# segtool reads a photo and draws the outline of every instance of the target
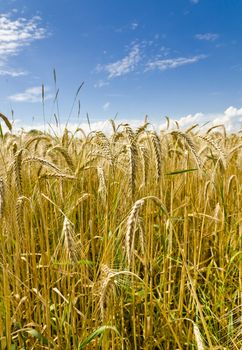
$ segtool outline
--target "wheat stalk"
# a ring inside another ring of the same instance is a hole
[[[0,176],[0,218],[2,217],[4,213],[5,201],[5,186],[4,181]]]
[[[107,192],[106,184],[105,179],[103,167],[99,167],[101,166],[97,167],[97,170],[99,182],[98,194],[99,193],[102,199],[104,204],[106,204]]]
[[[20,150],[16,152],[14,159],[14,164],[13,164],[15,176],[16,185],[19,197],[20,196],[21,196],[23,192],[22,185],[21,165],[22,163],[22,155],[23,149],[20,149]]]

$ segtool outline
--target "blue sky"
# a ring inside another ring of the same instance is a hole
[[[147,114],[154,124],[162,125],[165,115],[178,121],[185,127],[190,124],[211,122],[216,123],[223,122],[230,130],[241,128],[242,116],[242,1],[238,0],[110,0],[42,0],[0,0],[0,92],[1,112],[10,117],[13,109],[15,122],[18,127],[35,126],[43,124],[43,111],[41,99],[41,85],[45,86],[45,117],[47,122],[54,122],[53,116],[57,111],[57,103],[53,100],[59,87],[58,99],[60,120],[64,123],[70,117],[70,124],[86,123],[87,111],[92,122],[101,125],[107,119],[113,118],[118,112],[118,119],[136,124]],[[77,88],[84,82],[70,115]],[[54,67],[57,75],[57,86],[55,87],[53,76]],[[78,100],[80,100],[80,113],[78,117]]]

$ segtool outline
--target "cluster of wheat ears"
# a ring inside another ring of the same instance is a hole
[[[65,129],[62,137],[34,130],[16,135],[10,132],[0,134],[0,349],[163,349],[242,349],[242,253],[240,204],[241,200],[241,134],[226,134],[225,128],[219,125],[201,133],[197,124],[185,131],[168,129],[156,132],[146,119],[143,125],[133,130],[128,124],[117,125],[110,120],[113,130],[110,136],[100,131],[85,134],[81,128],[72,133]],[[1,114],[3,120],[11,131],[11,123]]]

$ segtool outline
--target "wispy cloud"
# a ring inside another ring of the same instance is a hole
[[[41,19],[39,16],[35,16],[30,19],[20,17],[16,19],[13,19],[11,14],[0,14],[0,61],[1,75],[5,75],[18,76],[23,74],[8,68],[8,61],[11,56],[15,56],[20,53],[23,48],[29,45],[33,42],[44,38],[47,36],[47,32],[45,28],[41,27],[40,24]]]
[[[8,76],[17,77],[22,76],[27,74],[27,72],[22,70],[8,69],[3,67],[3,68],[2,70],[0,66],[0,76]]]
[[[131,23],[131,28],[132,30],[136,30],[137,29],[139,25],[138,22],[135,21]]]
[[[32,87],[27,89],[23,92],[12,95],[7,98],[10,100],[16,102],[29,102],[34,103],[43,101],[42,100],[42,87],[40,86],[36,86],[38,87]],[[50,90],[49,89],[48,87],[45,87],[45,94],[44,99],[47,100],[52,98],[53,96],[52,94],[46,93]]]
[[[94,85],[95,88],[101,88],[105,86],[109,85],[109,82],[102,80],[98,80]]]
[[[111,79],[119,77],[134,72],[145,72],[153,70],[157,70],[164,71],[170,69],[174,69],[186,65],[193,64],[206,58],[206,55],[195,55],[188,57],[181,57],[169,58],[172,54],[171,49],[164,46],[160,46],[157,42],[152,40],[150,41],[145,40],[139,41],[136,40],[130,44],[130,48],[128,54],[121,59],[111,63],[105,64],[100,64],[96,66],[96,71],[100,73],[101,72],[106,72],[106,78],[104,75],[103,79],[95,83],[94,87],[98,88],[107,85]]]
[[[140,62],[141,58],[140,49],[138,44],[134,44],[131,48],[130,52],[123,58],[115,62],[107,64],[108,65],[98,65],[97,70],[100,71],[106,71],[108,74],[108,79],[109,79],[121,76],[129,73],[135,70],[136,66]]]
[[[110,106],[110,102],[107,102],[102,106],[103,110],[108,110]]]
[[[219,37],[219,35],[215,33],[205,33],[201,34],[196,34],[195,37],[196,39],[206,41],[214,41],[218,39]]]
[[[135,30],[139,27],[139,23],[135,20],[131,21],[133,22],[124,25],[120,27],[113,29],[116,31],[114,32],[121,33],[126,32],[131,30]]]
[[[153,70],[157,69],[161,71],[164,71],[168,69],[174,69],[181,66],[195,63],[207,57],[204,55],[197,55],[199,56],[187,57],[182,57],[167,59],[157,59],[151,60],[146,64],[146,68],[145,71]]]
[[[200,0],[190,0],[190,2],[194,4],[198,4]]]

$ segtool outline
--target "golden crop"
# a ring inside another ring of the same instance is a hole
[[[128,124],[116,126],[112,120],[113,132],[109,137],[100,131],[86,134],[80,129],[73,134],[65,130],[61,138],[34,130],[17,136],[7,132],[0,140],[0,349],[145,349],[238,349],[242,348],[241,329],[242,285],[241,164],[241,137],[237,134],[227,134],[221,126],[211,129],[205,134],[200,134],[196,126],[186,131],[168,129],[157,133],[146,123],[134,131]]]

